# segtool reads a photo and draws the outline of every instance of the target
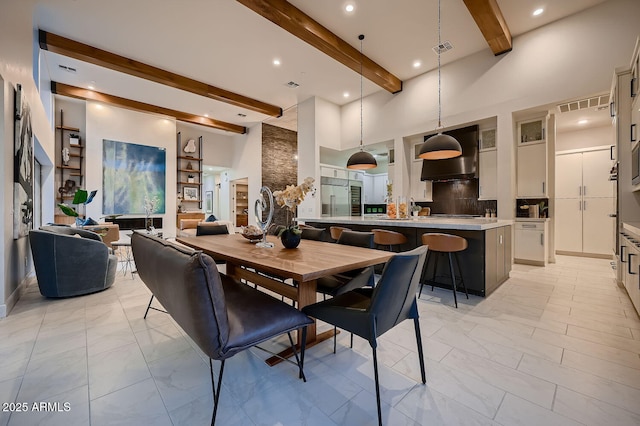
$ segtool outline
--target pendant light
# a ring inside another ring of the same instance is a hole
[[[362,73],[363,65],[363,56],[362,41],[365,36],[363,35],[359,35],[360,45],[360,150],[349,157],[347,164],[347,168],[352,169],[362,170],[376,168],[377,166],[377,162],[372,154],[364,151],[363,142],[363,77]]]
[[[459,157],[462,153],[462,149],[460,143],[453,137],[442,133],[441,110],[441,48],[441,33],[440,0],[438,0],[438,87],[438,124],[436,130],[437,134],[424,141],[420,148],[419,157],[428,160],[438,160]]]

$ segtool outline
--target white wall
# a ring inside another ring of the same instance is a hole
[[[607,145],[615,145],[615,130],[613,126],[606,126],[604,127],[598,127],[575,131],[557,133],[556,138],[556,152],[561,151],[586,148]]]
[[[183,141],[187,140],[191,138],[198,140],[199,135],[203,137],[203,164],[209,166],[231,167],[234,159],[234,140],[232,134],[222,134],[210,131],[205,127],[192,125],[180,122],[176,122],[176,128],[177,132],[181,132]]]
[[[255,215],[253,207],[254,203],[258,196],[262,183],[262,123],[257,123],[247,129],[247,134],[233,136],[234,156],[233,164],[231,170],[225,174],[225,179],[231,181],[244,178],[248,178],[249,208],[248,224],[255,224]],[[230,220],[234,221],[236,219],[229,216],[225,220]],[[229,194],[228,186],[225,191],[228,198]],[[227,214],[229,214],[230,205],[227,209]],[[221,201],[223,196],[221,191]]]
[[[3,0],[0,15],[0,114],[0,142],[3,148],[0,164],[0,187],[4,188],[0,203],[0,209],[3,213],[0,229],[0,241],[2,245],[3,258],[0,262],[0,317],[5,316],[17,300],[20,292],[34,272],[30,260],[30,251],[27,238],[13,240],[13,192],[12,188],[13,172],[13,90],[17,84],[22,84],[24,98],[31,108],[33,132],[41,144],[39,154],[52,160],[54,150],[53,133],[47,113],[40,99],[33,77],[33,36],[34,32],[33,15],[36,0]],[[43,192],[49,190],[53,188],[43,188]]]
[[[103,139],[166,148],[166,210],[163,219],[163,231],[166,236],[175,235],[175,217],[177,211],[176,182],[176,123],[174,119],[170,119],[150,114],[133,111],[87,100],[86,107],[86,158],[86,185],[87,190],[98,189],[99,193],[91,204],[87,204],[86,216],[96,219],[109,213],[102,211],[102,155]]]

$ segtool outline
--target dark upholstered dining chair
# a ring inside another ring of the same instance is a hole
[[[317,281],[317,292],[327,295],[334,296],[347,290],[341,288],[364,270],[359,269],[358,270],[350,271],[343,273],[326,277],[319,278]],[[347,245],[368,248],[375,248],[373,237],[375,235],[371,232],[364,232],[347,230],[343,230],[340,234],[337,243]],[[373,287],[374,283],[374,277],[372,273],[367,284]]]
[[[318,228],[312,227],[308,225],[299,225],[302,232],[301,237],[303,239],[319,241],[324,241],[325,228]]]
[[[382,425],[377,357],[377,338],[406,319],[413,319],[416,337],[422,382],[426,384],[426,379],[416,295],[427,251],[427,246],[422,246],[410,251],[396,254],[386,264],[380,279],[374,288],[365,287],[338,295],[331,299],[306,306],[302,309],[304,313],[355,334],[367,340],[372,348],[379,425]]]
[[[176,322],[209,358],[209,362],[214,401],[212,426],[215,421],[226,359],[238,353],[287,332],[296,360],[300,378],[306,381],[303,370],[307,326],[313,321],[300,311],[266,294],[219,273],[213,259],[199,251],[184,248],[158,238],[135,232],[132,236],[132,249],[139,276]],[[300,357],[299,358],[290,332],[302,328]],[[216,386],[214,381],[212,363],[213,359],[222,361]]]

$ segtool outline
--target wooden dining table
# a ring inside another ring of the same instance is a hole
[[[274,243],[274,248],[260,248],[239,234],[226,234],[191,237],[176,237],[178,242],[203,252],[218,260],[226,260],[226,274],[238,280],[243,279],[297,302],[298,309],[316,302],[316,282],[319,278],[369,266],[384,263],[392,257],[394,253],[378,250],[303,239],[296,249],[285,249],[277,237],[268,236],[267,240]],[[322,341],[333,337],[335,331],[331,330],[317,334],[315,320],[312,325],[308,326],[306,346],[310,347]],[[290,348],[278,353],[286,359],[293,354]],[[277,357],[272,357],[267,360],[268,365],[274,365],[282,360]],[[295,282],[295,286],[271,277],[291,279]],[[298,347],[302,333],[298,332]]]

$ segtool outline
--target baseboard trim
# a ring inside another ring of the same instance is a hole
[[[25,276],[18,286],[6,300],[5,304],[0,305],[0,318],[6,317],[11,311],[15,305],[22,296],[26,291],[27,287],[37,279],[34,273],[31,273]]]
[[[546,263],[543,261],[539,261],[520,259],[514,258],[514,263],[521,264],[523,264],[535,266],[546,266]]]
[[[614,259],[613,255],[601,254],[594,253],[576,252],[568,251],[556,250],[555,254],[560,255],[566,255],[578,257],[598,258],[601,259]]]

